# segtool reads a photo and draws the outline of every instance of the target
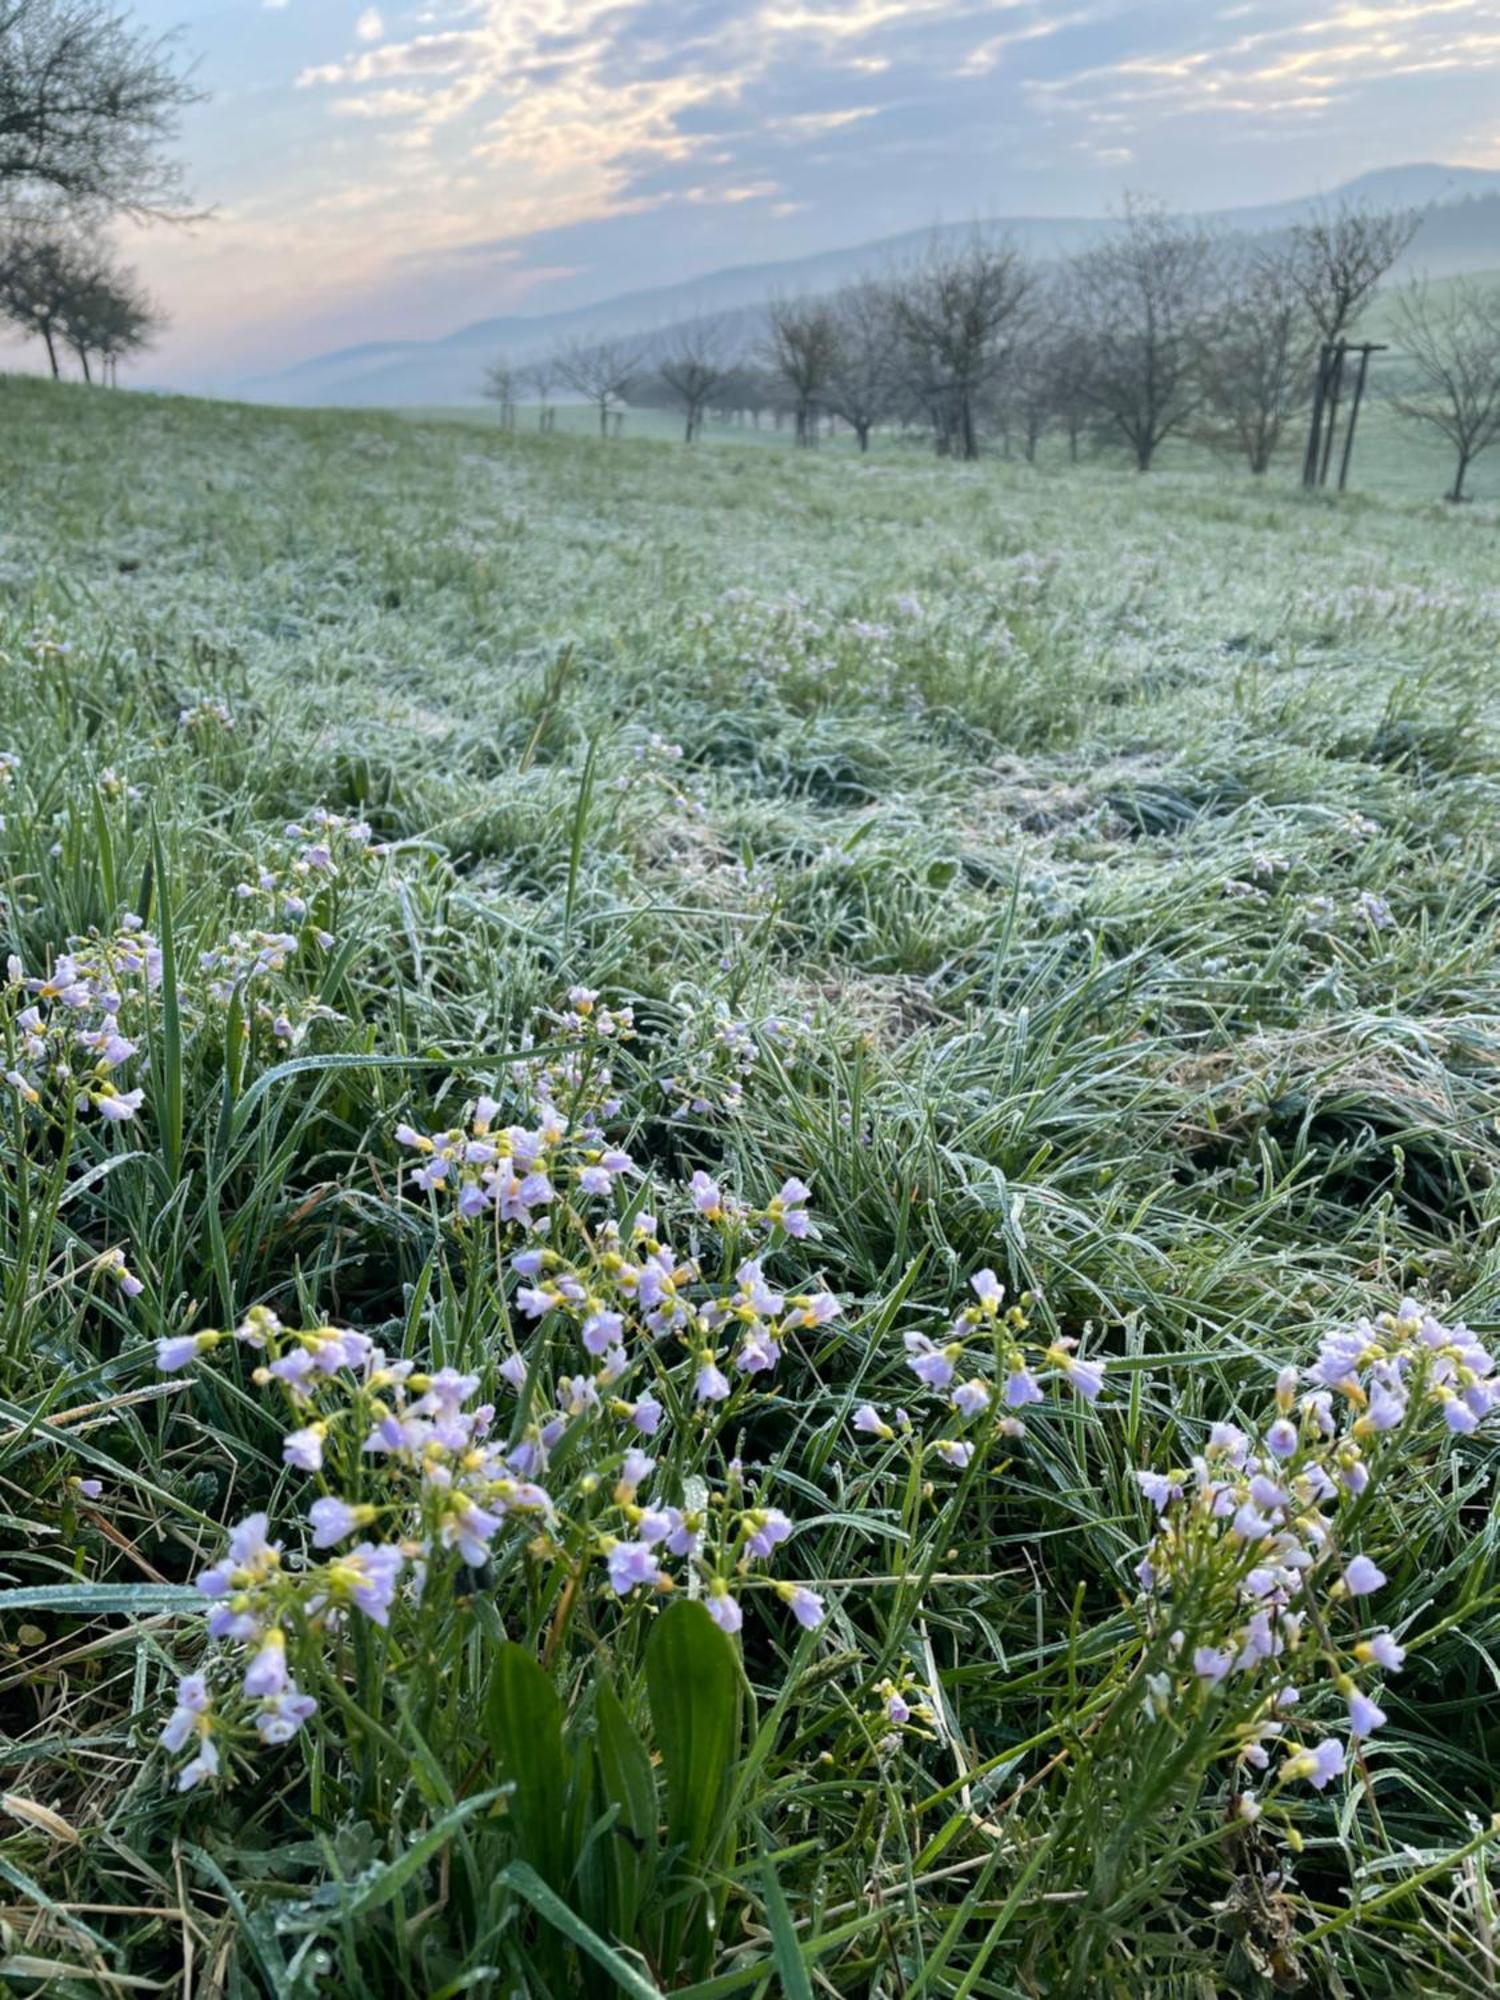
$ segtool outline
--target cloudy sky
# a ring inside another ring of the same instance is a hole
[[[212,385],[365,339],[443,334],[476,317],[577,304],[727,266],[850,244],[941,219],[1102,213],[1129,188],[1205,209],[1297,196],[1386,164],[1424,160],[1500,168],[1500,0],[767,0],[135,0],[152,30],[179,29],[209,100],[188,118],[183,141],[195,192],[214,218],[191,230],[131,234],[125,248],[169,307],[175,325],[150,371],[156,379]]]

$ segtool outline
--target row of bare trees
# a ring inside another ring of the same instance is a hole
[[[1219,236],[1148,201],[1132,200],[1107,236],[1062,265],[1037,266],[1011,243],[976,234],[958,245],[938,243],[916,264],[819,296],[775,297],[752,322],[742,313],[700,317],[651,340],[576,340],[527,370],[497,369],[490,390],[513,415],[520,394],[536,396],[545,426],[558,393],[590,404],[607,436],[628,403],[677,409],[690,443],[711,414],[788,423],[798,444],[812,446],[832,421],[848,428],[862,451],[879,429],[925,434],[940,455],[971,461],[988,447],[1032,457],[1049,432],[1064,437],[1071,458],[1112,443],[1145,472],[1170,440],[1186,437],[1241,456],[1255,474],[1264,473],[1307,412],[1321,353],[1349,340],[1420,222],[1416,211],[1337,207],[1264,240]],[[1445,436],[1458,456],[1452,497],[1461,498],[1468,466],[1500,429],[1500,314],[1479,287],[1461,280],[1441,288],[1406,286],[1394,306],[1396,412]]]
[[[31,228],[0,241],[0,319],[43,343],[53,379],[60,378],[63,353],[74,355],[84,380],[114,383],[120,362],[146,347],[161,323],[161,315],[141,288],[134,273],[118,264],[106,242],[86,235]]]

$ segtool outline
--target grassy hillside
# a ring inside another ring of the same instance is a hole
[[[13,963],[0,1000],[0,1789],[6,1793],[0,1967],[18,1990],[305,1994],[1386,1995],[1488,1991],[1500,1566],[1487,1335],[1500,1325],[1494,1082],[1500,1060],[1500,557],[1496,508],[1359,496],[1340,504],[1190,466],[1152,474],[521,436],[372,415],[286,413],[79,392],[0,382],[0,922]]]

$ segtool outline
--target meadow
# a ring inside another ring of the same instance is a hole
[[[919,1996],[1471,1995],[1498,1991],[1500,1540],[1494,1523],[1500,1023],[1500,509],[1400,494],[1339,500],[1189,462],[1152,472],[516,435],[465,424],[120,396],[0,381],[0,1072],[0,1967],[11,1990],[53,1994]]]

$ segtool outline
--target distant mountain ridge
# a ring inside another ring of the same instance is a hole
[[[779,262],[745,265],[563,311],[503,316],[475,322],[438,339],[370,342],[329,352],[287,369],[238,384],[237,393],[248,399],[288,404],[395,407],[478,404],[484,370],[502,356],[520,363],[565,339],[650,334],[710,313],[749,311],[774,291],[813,293],[830,290],[856,276],[911,258],[933,241],[967,236],[975,225],[966,223],[913,230],[851,247]],[[1500,172],[1431,163],[1376,170],[1319,196],[1205,213],[1206,224],[1249,235],[1286,229],[1322,202],[1352,201],[1428,208],[1404,266],[1436,276],[1500,267]],[[985,233],[1010,235],[1028,255],[1044,261],[1069,255],[1110,225],[1101,217],[997,218],[979,225]]]

